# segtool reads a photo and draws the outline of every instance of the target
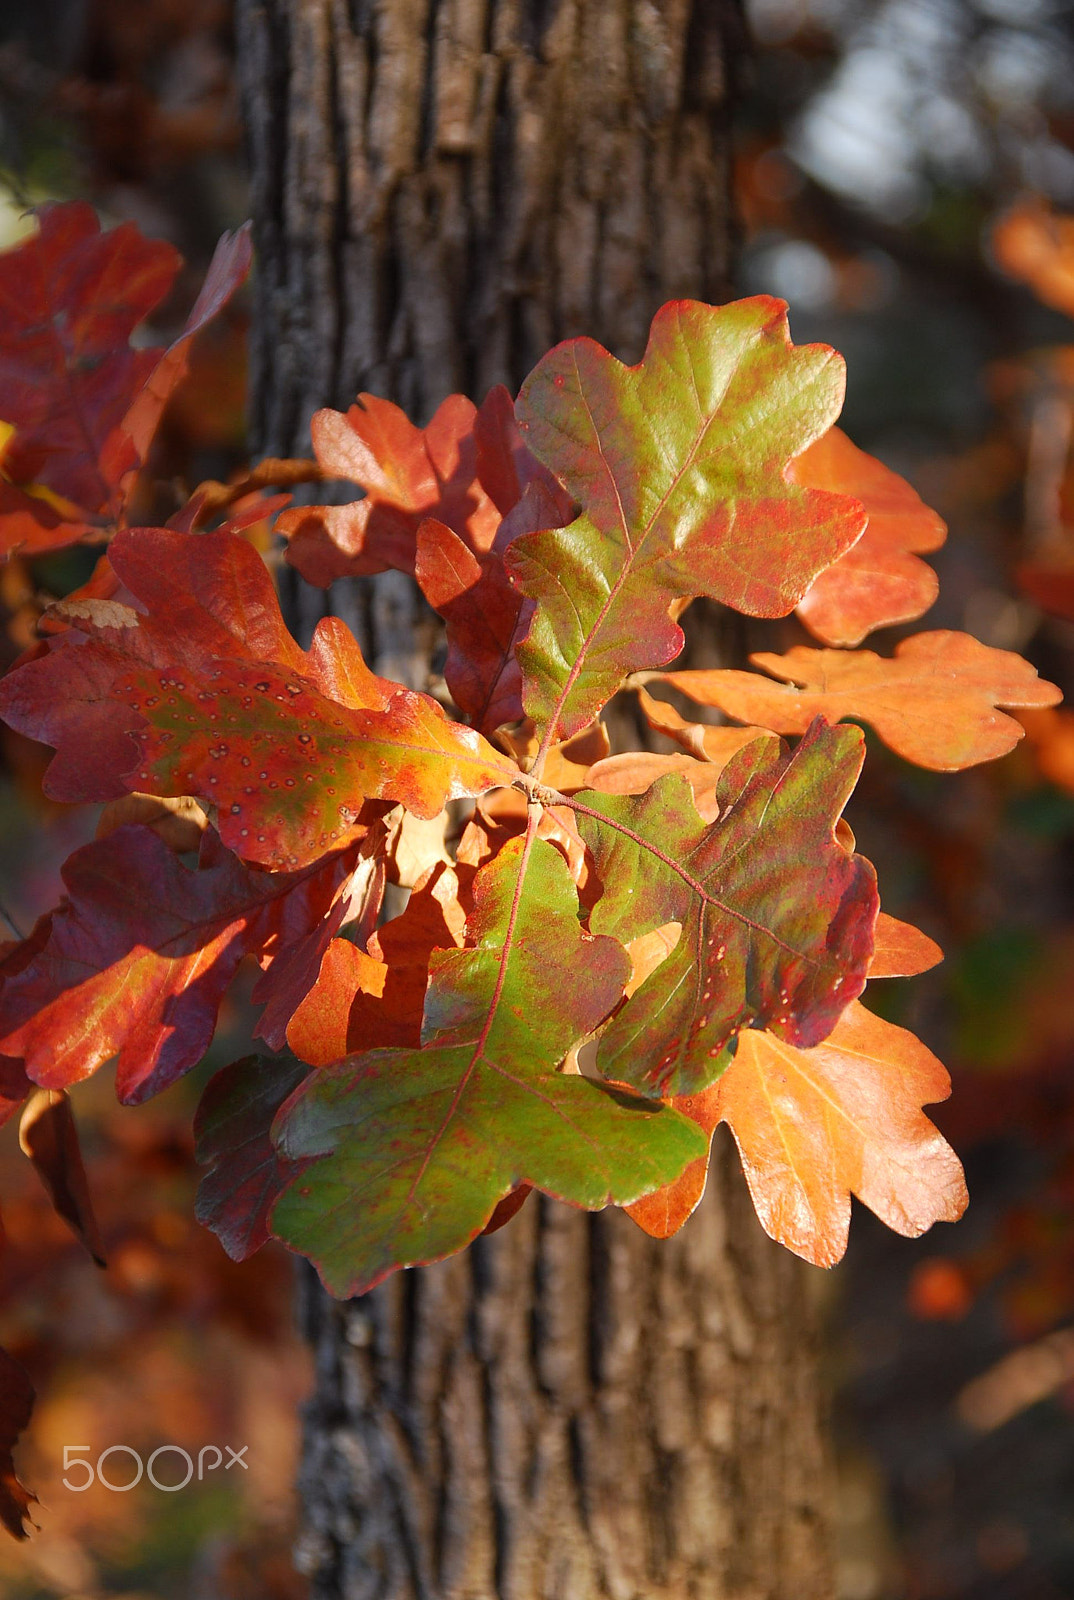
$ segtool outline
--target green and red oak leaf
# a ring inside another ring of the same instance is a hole
[[[56,609],[70,625],[0,683],[0,713],[10,725],[57,750],[45,780],[46,793],[63,800],[108,800],[130,791],[172,796],[191,795],[213,809],[222,840],[235,853],[264,865],[297,869],[365,834],[365,800],[401,802],[419,816],[435,816],[447,801],[517,780],[518,767],[474,730],[450,721],[435,700],[371,674],[350,631],[336,618],[323,618],[306,653],[285,630],[269,574],[257,551],[236,535],[148,529],[123,531],[110,548],[111,567],[140,609],[110,601],[84,601]]]
[[[679,922],[684,930],[674,950],[619,1011],[601,1035],[596,1064],[604,1076],[662,1095],[694,1093],[708,1086],[726,1065],[729,1045],[740,1029],[766,1028],[795,1045],[814,1045],[826,1036],[864,985],[872,952],[878,903],[873,867],[837,842],[835,827],[860,772],[865,746],[860,730],[815,725],[792,754],[763,738],[744,746],[722,771],[716,794],[721,816],[711,825],[702,824],[681,776],[663,777],[638,799],[581,794],[573,802],[603,890],[589,919],[592,931],[611,934],[625,944],[664,923]]]
[[[833,424],[843,399],[844,371],[841,359],[828,346],[791,346],[784,303],[762,296],[717,309],[688,301],[668,303],[654,318],[646,352],[637,367],[625,367],[591,339],[572,339],[546,354],[522,387],[517,408],[524,439],[582,507],[581,515],[563,529],[538,532],[516,540],[505,558],[514,582],[538,605],[519,654],[526,712],[552,737],[567,736],[592,719],[633,669],[666,664],[680,652],[684,638],[670,610],[683,597],[705,595],[753,616],[785,616],[800,602],[816,576],[857,542],[866,518],[857,500],[790,482],[788,464]]]
[[[32,953],[17,971],[0,973],[0,1056],[23,1062],[30,1080],[47,1088],[64,1088],[83,1079],[117,1054],[117,1092],[124,1103],[141,1103],[197,1064],[209,1046],[221,1001],[244,955],[279,960],[311,933],[319,934],[355,869],[357,849],[330,855],[296,873],[269,873],[245,865],[207,831],[196,871],[188,869],[150,828],[122,827],[74,852],[62,870],[68,897],[41,921],[28,942]]]
[[[1022,725],[996,707],[1047,707],[1063,698],[1058,687],[1039,678],[1034,668],[1017,654],[983,645],[970,635],[944,630],[913,635],[899,644],[888,661],[869,651],[820,650],[797,646],[782,656],[760,651],[749,659],[783,682],[776,683],[758,674],[733,670],[684,671],[659,675],[663,681],[699,703],[719,708],[729,716],[785,735],[802,734],[817,715],[834,722],[849,717],[868,723],[888,746],[905,759],[932,770],[954,771],[1007,754],[1025,734]]]
[[[555,1070],[573,1043],[597,1025],[620,996],[629,976],[630,960],[615,939],[587,934],[578,923],[576,890],[563,858],[529,829],[524,839],[511,839],[476,878],[467,947],[433,955],[421,1049],[375,1050],[315,1072],[277,1116],[275,1137],[284,1158],[309,1162],[274,1207],[271,1226],[276,1236],[312,1259],[334,1294],[363,1293],[396,1267],[435,1260],[463,1247],[482,1230],[503,1198],[523,1183],[587,1208],[627,1202],[677,1175],[705,1146],[699,1129],[671,1109]]]
[[[219,311],[248,274],[251,256],[249,228],[221,239],[202,290],[183,331],[169,349],[131,347],[130,334],[168,295],[182,260],[169,244],[144,238],[132,222],[102,233],[92,207],[83,203],[40,207],[37,232],[12,250],[0,253],[0,419],[15,429],[0,459],[0,557],[20,551],[33,554],[81,540],[105,539],[123,521],[135,475],[144,462],[167,401],[186,374],[191,339]]]

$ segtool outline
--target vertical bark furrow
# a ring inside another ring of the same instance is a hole
[[[760,1234],[729,1139],[718,1138],[707,1200],[677,1240],[651,1243],[620,1213],[588,1215],[532,1198],[508,1227],[451,1261],[395,1277],[355,1305],[334,1305],[306,1274],[304,1322],[316,1355],[316,1391],[307,1409],[302,1484],[307,1520],[299,1552],[316,1600],[826,1600],[830,1595],[815,1366],[801,1268]],[[240,66],[251,153],[258,262],[252,347],[255,445],[267,454],[306,451],[310,415],[321,405],[347,406],[361,388],[393,398],[421,420],[455,387],[480,397],[497,380],[515,387],[549,344],[584,331],[632,361],[641,353],[652,311],[670,296],[726,297],[730,245],[728,106],[743,32],[738,0],[235,0]],[[375,670],[421,685],[432,642],[411,586],[389,573],[330,601],[356,624]],[[327,601],[298,584],[284,594],[297,630],[308,633]]]

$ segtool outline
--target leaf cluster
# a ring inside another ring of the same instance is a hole
[[[871,630],[917,617],[935,598],[935,575],[919,556],[941,543],[945,528],[911,488],[838,431],[844,364],[831,348],[791,344],[783,303],[762,296],[721,307],[674,301],[657,313],[643,360],[628,368],[588,338],[566,341],[542,359],[517,396],[448,397],[424,428],[372,395],[312,419],[316,462],[262,462],[233,486],[202,485],[167,528],[126,527],[130,490],[193,333],[243,276],[247,244],[225,240],[182,339],[166,353],[131,349],[128,336],[168,287],[176,262],[127,226],[102,235],[84,206],[44,211],[37,236],[0,259],[0,415],[9,426],[0,493],[0,542],[5,553],[99,539],[108,545],[93,582],[46,613],[38,640],[0,684],[0,716],[55,751],[44,786],[55,800],[106,803],[99,835],[66,863],[64,900],[2,958],[0,1001],[3,1113],[11,1116],[36,1086],[55,1098],[114,1057],[121,1100],[143,1101],[199,1062],[239,962],[254,959],[264,1054],[232,1064],[209,1083],[195,1127],[206,1175],[198,1212],[237,1258],[273,1237],[313,1260],[333,1293],[360,1294],[395,1269],[445,1257],[509,1215],[533,1188],[579,1207],[620,1206],[657,1237],[679,1228],[701,1198],[713,1128],[730,1125],[765,1229],[808,1260],[829,1265],[843,1253],[852,1193],[901,1233],[916,1234],[965,1206],[960,1164],[920,1108],[948,1094],[947,1074],[924,1045],[859,1003],[867,980],[921,972],[940,956],[926,936],[880,913],[875,874],[842,817],[865,758],[863,721],[906,760],[947,771],[1004,754],[1022,731],[1000,708],[1053,705],[1059,694],[1019,658],[946,630],[911,636],[888,659],[856,647]],[[394,568],[414,577],[447,637],[443,674],[420,692],[377,676],[344,623],[329,617],[303,650],[284,627],[269,567],[244,534],[260,489],[321,477],[355,484],[349,504],[286,508],[276,522],[290,563],[315,584]],[[684,609],[699,597],[755,618],[797,617],[819,643],[734,668],[675,671]],[[666,752],[612,750],[608,707],[632,699]],[[387,883],[410,891],[403,911],[383,919]]]

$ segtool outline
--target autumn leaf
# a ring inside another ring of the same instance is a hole
[[[534,533],[515,542],[505,558],[513,579],[538,608],[520,653],[526,712],[558,738],[591,721],[632,669],[665,664],[681,651],[684,636],[669,611],[679,598],[704,594],[754,616],[784,616],[802,599],[814,578],[856,542],[866,519],[857,501],[788,481],[788,463],[832,424],[841,404],[844,382],[842,360],[827,347],[790,345],[784,303],[761,296],[718,309],[687,301],[670,303],[657,313],[641,364],[626,368],[591,339],[570,340],[548,353],[523,385],[517,408],[524,439],[582,506],[582,514],[565,529]]]
[[[242,958],[248,954],[281,956],[327,915],[354,866],[353,853],[342,853],[294,874],[272,874],[244,866],[207,833],[197,871],[190,871],[149,828],[124,827],[75,851],[62,870],[68,895],[35,938],[36,953],[20,969],[5,977],[0,992],[0,1055],[24,1060],[29,1077],[46,1088],[61,1088],[83,1079],[118,1053],[116,1090],[123,1103],[139,1103],[167,1086],[201,1059],[211,1041],[220,1002]]]
[[[552,518],[542,526],[561,526],[571,519],[573,508],[570,498],[551,472],[532,454],[522,436],[511,395],[504,385],[498,385],[491,389],[474,417],[475,470],[482,487],[504,518],[529,493],[537,489],[539,498],[549,505]]]
[[[98,1266],[105,1266],[102,1243],[91,1199],[70,1098],[63,1090],[37,1089],[30,1097],[20,1119],[19,1143],[43,1182],[56,1212],[67,1222]]]
[[[839,428],[834,428],[807,448],[790,466],[789,479],[803,485],[852,495],[863,504],[869,520],[859,541],[818,576],[797,606],[797,614],[815,636],[831,646],[854,646],[872,630],[917,618],[935,602],[939,585],[934,570],[919,559],[917,554],[939,548],[946,536],[946,525],[901,477],[854,445]]]
[[[835,824],[854,786],[865,754],[861,732],[815,726],[792,755],[762,739],[745,746],[723,770],[717,792],[721,817],[710,826],[702,824],[681,776],[663,777],[638,799],[582,794],[572,801],[604,891],[589,918],[593,932],[610,933],[624,943],[673,920],[684,927],[675,949],[616,1015],[602,1034],[596,1062],[604,1076],[662,1095],[697,1093],[726,1067],[729,1043],[739,1029],[769,1027],[794,1044],[813,1045],[826,1036],[847,1004],[864,988],[878,904],[873,869],[863,858],[849,854],[835,838]]]
[[[158,350],[133,350],[128,341],[136,326],[158,306],[171,287],[182,260],[169,243],[146,240],[132,222],[102,233],[91,205],[77,202],[40,208],[37,233],[0,256],[0,417],[16,425],[16,437],[5,459],[5,472],[16,484],[38,483],[72,504],[96,512],[112,507],[119,481],[104,474],[100,457],[158,362]]]
[[[372,933],[364,950],[350,940],[334,939],[325,951],[316,980],[294,1013],[287,1028],[287,1043],[299,1058],[314,1066],[326,1066],[358,1051],[390,1046],[417,1046],[420,1042],[422,1013],[433,951],[462,945],[466,918],[459,901],[459,881],[452,868],[439,864],[415,887],[403,912]]]
[[[194,1120],[196,1161],[210,1169],[199,1185],[195,1206],[196,1219],[215,1233],[229,1256],[238,1262],[250,1258],[271,1236],[267,1222],[272,1208],[283,1188],[295,1174],[295,1166],[281,1161],[270,1138],[271,1125],[281,1105],[305,1078],[309,1069],[296,1061],[249,1056],[214,1074],[203,1095]]]
[[[270,576],[257,552],[235,534],[192,535],[159,530],[126,530],[111,545],[110,564],[141,610],[112,601],[82,601],[55,608],[70,626],[0,684],[0,714],[16,729],[53,746],[57,752],[45,780],[46,793],[61,800],[109,800],[132,791],[166,796],[189,795],[212,808],[223,842],[245,858],[272,866],[299,867],[363,834],[361,810],[365,798],[402,802],[419,816],[434,816],[450,800],[518,779],[518,768],[474,731],[450,722],[434,700],[372,675],[346,625],[331,617],[319,623],[309,652],[302,651],[284,627]]]
[[[722,769],[738,750],[755,739],[769,737],[768,729],[706,724],[688,721],[668,702],[655,699],[639,686],[637,693],[639,708],[651,728],[662,733],[680,745],[697,759]]]
[[[448,647],[444,676],[456,704],[469,715],[474,726],[487,733],[522,717],[522,675],[515,648],[527,628],[533,607],[510,582],[503,555],[517,538],[540,529],[560,526],[565,517],[555,497],[539,481],[528,485],[521,498],[503,520],[490,551],[477,554],[445,524],[429,518],[419,526],[414,574],[426,600],[444,618]]]
[[[848,1236],[851,1194],[858,1196],[890,1229],[915,1238],[937,1221],[957,1221],[968,1201],[958,1157],[919,1108],[949,1096],[950,1078],[936,1057],[912,1034],[878,1018],[857,1003],[850,1007],[824,1044],[802,1051],[755,1029],[741,1035],[734,1061],[718,1085],[720,1119],[728,1122],[738,1144],[750,1192],[763,1227],[769,1235],[815,1265],[831,1266],[843,1256]]]
[[[29,1528],[33,1526],[29,1507],[38,1500],[18,1479],[13,1462],[13,1449],[19,1437],[28,1426],[34,1402],[34,1390],[24,1369],[4,1350],[0,1348],[0,1522],[14,1538],[21,1540],[28,1537]]]
[[[691,1163],[678,1179],[625,1208],[637,1225],[655,1238],[667,1238],[679,1230],[699,1204],[707,1184],[710,1150]],[[943,956],[937,945],[921,931],[882,912],[877,917],[875,946],[869,969],[869,979],[915,975],[935,965]],[[712,1135],[724,1116],[724,1078],[697,1094],[674,1097],[675,1108],[695,1121],[711,1145]],[[826,1043],[811,1051],[795,1051],[794,1056],[819,1057]],[[851,1009],[868,1016],[860,1006]]]
[[[427,427],[418,429],[395,404],[363,393],[345,414],[327,408],[315,413],[311,426],[314,451],[325,478],[349,480],[365,491],[364,497],[340,506],[295,507],[279,516],[276,529],[290,540],[286,559],[309,581],[325,587],[340,576],[369,574],[392,568],[413,573],[418,527],[430,516],[448,525],[474,552],[490,549],[501,515],[477,479],[474,431],[476,407],[461,394],[443,400]]]
[[[852,716],[869,724],[898,755],[923,767],[943,771],[957,770],[1007,754],[1024,734],[1020,723],[994,708],[1054,705],[1061,697],[1061,690],[1041,679],[1031,665],[1013,653],[983,645],[969,635],[945,630],[918,634],[900,643],[889,661],[870,651],[841,652],[796,647],[782,656],[764,652],[752,655],[750,661],[789,683],[776,684],[756,674],[738,671],[688,671],[662,675],[664,681],[700,703],[715,706],[740,721],[758,724],[782,734],[802,734],[816,715],[833,722]]]
[[[930,937],[915,927],[880,911],[877,918],[874,949],[868,972],[869,980],[915,976],[931,969],[943,959],[943,951]]]
[[[3,451],[0,488],[0,554],[37,553],[80,540],[103,538],[122,521],[134,474],[144,461],[167,400],[185,374],[191,340],[220,309],[245,277],[250,265],[249,228],[221,240],[199,299],[179,339],[167,350],[130,347],[133,330],[168,295],[181,260],[170,244],[145,239],[132,222],[102,233],[91,206],[76,202],[41,207],[36,235],[0,255],[0,416],[16,430]]]
[[[511,840],[477,877],[467,947],[434,955],[421,1050],[376,1050],[314,1073],[277,1119],[276,1138],[284,1158],[310,1161],[274,1207],[271,1226],[278,1238],[313,1259],[331,1292],[346,1296],[363,1292],[396,1268],[438,1259],[463,1247],[487,1224],[498,1202],[524,1182],[585,1208],[627,1202],[672,1177],[704,1149],[701,1132],[675,1112],[554,1070],[574,1041],[592,1028],[619,998],[630,971],[627,955],[613,939],[585,935],[577,919],[577,895],[562,857],[530,832],[524,840]]]

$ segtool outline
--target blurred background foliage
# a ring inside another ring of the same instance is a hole
[[[840,1462],[840,1600],[1055,1600],[1074,1591],[1074,711],[1026,715],[1028,738],[1006,762],[945,778],[908,768],[875,742],[849,816],[863,850],[877,862],[887,910],[920,924],[946,948],[945,964],[912,984],[875,986],[887,1015],[916,1029],[953,1069],[954,1097],[933,1114],[966,1162],[973,1203],[965,1221],[910,1243],[857,1209],[846,1264],[815,1282],[825,1304]],[[911,481],[950,524],[949,542],[935,557],[942,595],[922,626],[965,628],[989,644],[1024,652],[1074,700],[1074,231],[1062,218],[1074,211],[1074,14],[1058,0],[749,0],[755,52],[739,114],[737,180],[743,237],[738,287],[787,297],[795,339],[831,342],[848,358],[847,432]],[[0,1191],[8,1239],[0,1260],[0,1339],[31,1371],[40,1399],[20,1465],[41,1495],[45,1538],[0,1546],[0,1587],[15,1600],[105,1596],[285,1600],[304,1592],[289,1563],[298,1403],[310,1377],[291,1324],[289,1263],[276,1251],[235,1267],[192,1219],[191,1111],[208,1070],[242,1051],[248,1019],[241,1001],[230,1004],[208,1064],[145,1108],[118,1108],[104,1074],[74,1095],[109,1266],[99,1272],[55,1218],[9,1127],[0,1145]],[[217,236],[247,212],[226,0],[7,0],[0,23],[0,245],[26,230],[26,205],[76,195],[179,245],[189,264],[173,303],[188,306]],[[171,512],[180,485],[227,476],[243,456],[244,325],[241,302],[198,344],[192,377],[168,415],[146,488],[145,519]],[[59,895],[59,863],[95,829],[95,809],[51,806],[39,796],[45,752],[5,731],[0,789],[0,900],[23,932]],[[146,1454],[159,1443],[248,1445],[249,1473],[210,1477],[173,1498],[143,1485],[128,1495],[62,1489],[63,1444],[100,1449],[122,1440]],[[94,553],[78,549],[0,571],[0,655],[10,661],[31,636],[42,601],[87,579]],[[800,641],[791,621],[763,643],[775,649]],[[886,654],[898,631],[867,641]]]

